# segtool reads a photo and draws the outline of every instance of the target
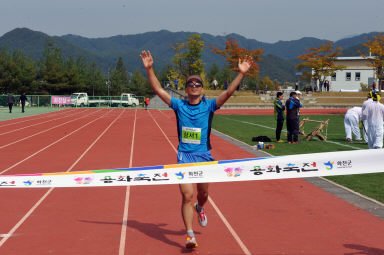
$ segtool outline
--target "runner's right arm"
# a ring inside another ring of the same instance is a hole
[[[153,65],[153,59],[150,53],[150,51],[143,51],[140,55],[147,73],[148,79],[152,88],[156,95],[157,94],[169,107],[171,104],[171,97],[162,87],[154,72]]]

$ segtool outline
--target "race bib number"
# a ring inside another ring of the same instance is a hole
[[[196,144],[200,144],[201,142],[201,128],[194,128],[186,127],[182,127],[182,142],[185,143]]]

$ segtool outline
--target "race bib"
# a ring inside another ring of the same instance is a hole
[[[201,142],[201,128],[194,128],[186,127],[182,127],[182,141],[183,143],[196,144],[200,144]]]

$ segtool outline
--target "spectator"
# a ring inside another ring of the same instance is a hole
[[[145,106],[145,110],[147,110],[148,107],[150,102],[149,99],[150,98],[145,98],[144,102]]]
[[[330,88],[330,83],[331,82],[327,81],[327,84],[326,87],[328,93]]]
[[[20,95],[20,100],[19,98],[22,108],[22,113],[26,112],[24,110],[26,101],[28,101],[26,96],[24,92],[23,92],[21,96]]]
[[[212,86],[213,90],[217,90],[216,89],[218,85],[218,83],[215,77],[214,77],[212,82]]]
[[[291,92],[290,94],[290,98],[286,101],[286,105],[285,103],[287,113],[286,115],[287,135],[288,143],[298,143],[299,125],[299,114],[298,110],[303,106],[297,98],[297,93],[295,92]]]
[[[283,98],[283,93],[281,92],[277,92],[276,98],[274,102],[274,106],[275,118],[277,122],[276,131],[275,130],[276,136],[276,141],[279,143],[285,142],[284,141],[280,139],[284,121],[284,115],[285,107],[282,102]]]
[[[353,141],[352,140],[352,132],[355,137],[356,142],[357,141],[362,141],[360,131],[359,124],[362,119],[362,108],[360,107],[353,107],[347,111],[344,119],[344,123],[346,135],[346,140],[349,142]]]
[[[14,102],[15,104],[15,99],[13,95],[11,94],[13,93],[9,93],[7,97],[7,103],[9,107],[9,113],[12,113],[12,109]]]
[[[384,113],[384,105],[380,103],[380,95],[379,95],[371,91],[373,102],[367,103],[365,107],[362,112],[362,119],[367,121],[367,125],[366,129],[368,138],[368,147],[371,149],[379,149],[383,147],[383,135]]]

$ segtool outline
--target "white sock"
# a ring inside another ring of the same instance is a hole
[[[191,237],[194,237],[194,233],[193,230],[187,230],[187,235]]]

